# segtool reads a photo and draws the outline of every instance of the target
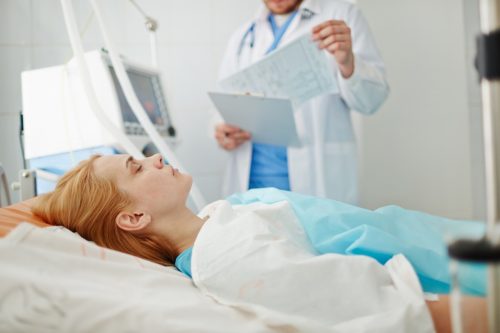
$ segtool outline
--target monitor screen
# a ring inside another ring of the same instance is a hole
[[[152,122],[162,134],[166,134],[166,128],[172,124],[168,124],[169,118],[167,112],[159,79],[157,75],[147,73],[132,69],[127,69],[127,73],[131,82],[133,88],[141,104]],[[120,106],[123,121],[127,130],[129,125],[140,126],[136,117],[126,99],[113,67],[109,66],[109,69],[112,76]],[[141,134],[139,133],[131,133],[134,134]]]

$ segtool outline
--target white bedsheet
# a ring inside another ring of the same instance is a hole
[[[227,201],[219,201],[206,208],[204,213],[210,216],[196,239],[192,255],[192,267],[193,281],[206,294],[225,304],[236,306],[253,305],[254,310],[271,311],[288,316],[296,321],[301,320],[303,325],[310,325],[307,331],[328,332],[413,332],[435,332],[416,274],[404,256],[397,255],[383,265],[366,256],[349,256],[334,254],[317,255],[289,204],[284,201],[270,205],[259,203],[237,207],[231,206]]]
[[[232,332],[304,332],[309,330],[299,323],[293,325],[285,319],[267,312],[253,312],[251,308],[223,306],[202,295],[189,279],[174,269],[161,266],[124,254],[101,248],[64,229],[58,228],[40,229],[24,222],[0,242],[0,332],[38,332],[200,332]]]

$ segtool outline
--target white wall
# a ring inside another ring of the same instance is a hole
[[[17,137],[18,125],[18,112],[21,108],[20,75],[20,71],[27,67],[29,51],[26,36],[29,35],[30,27],[30,9],[28,1],[9,1],[1,0],[0,3],[0,161],[6,170],[9,180],[13,180],[18,171],[22,166],[21,154]]]
[[[480,125],[477,115],[480,105],[474,74],[469,68],[472,55],[470,37],[476,23],[473,0],[358,0],[359,4],[373,29],[385,60],[392,89],[391,97],[380,112],[373,117],[361,119],[361,181],[362,205],[372,208],[387,204],[394,204],[447,216],[465,218],[480,216],[482,211],[482,163],[471,163],[471,158],[480,162]],[[227,38],[234,27],[253,14],[260,0],[137,0],[144,10],[159,21],[159,42],[161,66],[175,123],[183,141],[177,152],[209,200],[218,199],[224,166],[224,154],[217,149],[213,140],[208,140],[206,126],[210,104],[205,92],[215,83],[217,69]],[[4,164],[11,182],[22,165],[17,140],[17,112],[21,107],[20,74],[22,70],[59,64],[72,57],[58,0],[0,0],[0,163]],[[122,53],[135,61],[149,63],[148,38],[139,15],[126,0],[102,0],[103,12],[109,19],[109,28]],[[103,44],[93,21],[83,37],[89,49],[99,47]],[[91,12],[87,0],[75,0],[81,28]],[[471,28],[464,39],[464,22]]]
[[[229,35],[236,26],[254,14],[259,0],[200,0],[188,1],[166,0],[136,0],[144,11],[159,21],[158,38],[161,68],[169,106],[173,114],[174,122],[182,140],[177,150],[179,156],[209,201],[220,198],[220,185],[224,167],[225,155],[217,149],[214,140],[210,140],[207,126],[209,114],[207,110],[212,107],[206,93],[216,82],[217,70]],[[17,177],[17,170],[22,168],[21,155],[17,138],[18,117],[17,113],[21,108],[20,72],[24,70],[61,64],[72,56],[66,32],[59,0],[0,0],[0,163],[4,164],[11,182]],[[135,62],[150,64],[148,35],[143,25],[143,19],[128,0],[106,0],[100,2],[112,36],[121,53]],[[94,19],[83,34],[87,50],[98,48],[103,45]],[[81,29],[85,26],[91,12],[88,0],[73,0]]]
[[[471,100],[477,100],[477,83],[470,70],[473,44],[469,40],[477,22],[476,12],[470,10],[475,1],[465,1],[468,12],[464,12],[464,3],[456,0],[377,0],[359,0],[358,3],[370,22],[385,60],[392,92],[390,98],[379,113],[373,117],[361,119],[361,152],[362,158],[361,181],[362,205],[372,208],[388,204],[397,204],[409,208],[457,218],[481,217],[483,210],[482,202],[473,194],[482,193],[482,166],[481,155],[478,151],[481,134],[477,127],[477,109],[471,110]],[[467,40],[464,36],[466,17],[468,24]]]
[[[480,85],[477,70],[471,65],[475,63],[476,47],[476,38],[480,31],[479,5],[477,1],[463,0],[465,25],[466,59],[467,70],[468,102],[470,126],[471,150],[472,191],[473,213],[473,217],[482,220],[486,220],[486,203],[484,147],[482,106]]]

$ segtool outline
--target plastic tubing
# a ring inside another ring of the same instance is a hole
[[[112,123],[101,108],[92,85],[88,68],[84,56],[83,46],[78,30],[71,0],[61,0],[62,9],[72,49],[77,62],[85,93],[89,102],[90,107],[95,116],[105,128],[109,131],[116,141],[120,143],[124,150],[135,158],[140,159],[144,158],[144,156],[140,150],[133,144],[123,132]]]
[[[102,15],[100,9],[96,0],[90,0],[106,47],[109,53],[111,61],[116,73],[119,82],[123,90],[127,101],[142,126],[160,152],[170,163],[174,165],[182,171],[186,173],[186,169],[182,165],[173,152],[159,134],[147,115],[143,107],[139,101],[132,86],[124,67],[107,33]],[[191,190],[190,195],[198,211],[207,204],[197,186],[193,183]]]

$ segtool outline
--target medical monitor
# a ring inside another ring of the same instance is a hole
[[[151,72],[128,66],[126,70],[134,90],[140,102],[147,114],[149,118],[162,136],[171,136],[175,135],[168,112],[164,97],[160,79],[157,73]],[[132,110],[126,99],[123,91],[118,81],[114,68],[110,65],[107,66],[113,81],[118,100],[125,132],[127,135],[145,135],[144,130]]]
[[[102,146],[113,146],[119,148],[119,144],[101,124],[93,113],[86,95],[75,58],[66,64],[23,72],[22,77],[23,109],[25,128],[25,153],[27,159],[36,158]],[[128,103],[106,52],[100,50],[85,53],[85,58],[95,93],[101,109],[114,125],[124,132],[134,143],[141,150],[151,141],[140,124]],[[122,59],[125,68],[134,90],[142,106],[159,133],[166,141],[171,142],[175,139],[176,135],[171,119],[162,87],[160,74],[157,70]]]

